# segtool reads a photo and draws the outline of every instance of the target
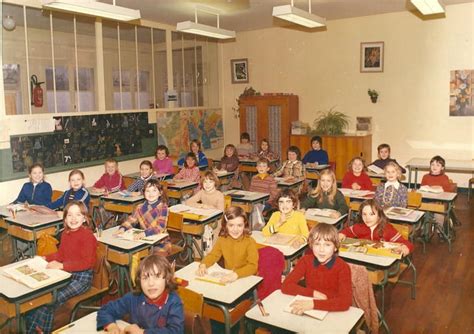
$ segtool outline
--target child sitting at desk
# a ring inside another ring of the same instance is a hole
[[[301,204],[302,208],[305,209],[311,208],[328,209],[334,210],[330,215],[331,218],[337,218],[347,213],[348,211],[348,207],[343,194],[337,189],[337,184],[335,175],[333,171],[329,169],[326,169],[320,172],[320,179],[316,187]]]
[[[246,158],[250,156],[254,151],[253,145],[250,142],[250,137],[249,133],[245,132],[243,132],[240,136],[240,143],[241,144],[237,145],[238,156]]]
[[[342,182],[342,188],[357,190],[367,190],[372,191],[373,189],[372,181],[366,172],[366,168],[363,159],[360,157],[355,157],[350,161],[348,170],[344,176]]]
[[[53,202],[46,206],[52,209],[58,209],[66,206],[66,204],[73,200],[83,202],[88,209],[89,205],[90,199],[90,194],[84,186],[85,180],[84,174],[79,170],[75,169],[70,172],[68,177],[70,188],[62,194],[63,195]]]
[[[173,180],[183,180],[187,181],[200,183],[200,177],[201,179],[200,171],[197,165],[198,162],[196,157],[194,153],[187,153],[183,168],[174,176]],[[195,189],[195,193],[200,189],[200,185]]]
[[[145,160],[140,163],[139,169],[140,167],[140,177],[137,178],[127,189],[127,191],[132,192],[132,195],[137,196],[143,193],[143,188],[145,183],[150,180],[154,178],[152,163],[148,160]]]
[[[319,136],[314,136],[311,138],[311,142],[312,150],[308,151],[305,155],[303,159],[303,164],[318,165],[324,165],[329,163],[328,155],[326,151],[322,149],[322,138]]]
[[[53,325],[54,314],[54,310],[63,304],[69,299],[77,295],[84,293],[90,289],[92,282],[93,274],[93,270],[96,260],[96,252],[97,242],[95,237],[89,227],[90,223],[86,206],[82,202],[76,201],[71,201],[65,206],[63,214],[64,227],[58,252],[46,256],[45,258],[48,262],[47,269],[60,269],[71,273],[71,279],[66,286],[58,290],[56,298],[53,306],[42,306],[36,310],[28,314],[26,318],[27,328],[27,333],[51,333]]]
[[[228,172],[233,172],[234,174],[229,186],[234,186],[240,189],[241,185],[239,179],[239,160],[236,148],[233,144],[229,144],[225,146],[224,153],[223,157],[222,157],[217,169],[220,170],[224,170]]]
[[[359,213],[359,222],[351,226],[344,228],[339,234],[340,241],[343,241],[346,237],[379,241],[395,242],[401,244],[398,250],[404,257],[414,250],[413,244],[409,241],[404,239],[398,231],[391,225],[382,208],[374,199],[364,201],[360,206]]]
[[[208,162],[207,158],[203,152],[201,150],[201,144],[199,140],[195,139],[191,141],[190,146],[190,152],[188,153],[192,153],[195,155],[196,159],[196,166],[199,167],[206,167],[208,166]],[[180,167],[184,166],[185,162],[186,159],[189,154],[178,160],[178,166]]]
[[[402,167],[401,167],[395,159],[390,158],[391,149],[389,145],[384,143],[380,144],[377,148],[378,154],[378,159],[372,162],[371,165],[375,165],[381,169],[385,169],[385,166],[390,162],[392,162],[398,165],[403,174],[407,171]]]
[[[22,186],[21,190],[17,198],[12,203],[24,203],[40,205],[47,205],[51,203],[52,189],[51,185],[45,181],[44,171],[44,167],[39,163],[35,163],[28,168],[28,174],[30,181],[26,183]]]
[[[99,191],[110,192],[114,192],[125,189],[125,185],[121,174],[118,169],[118,162],[114,159],[110,158],[105,161],[105,172],[95,183],[93,187]]]
[[[120,227],[117,233],[119,234],[123,233],[127,230],[131,229],[134,225],[138,224],[140,229],[145,230],[141,233],[134,235],[134,239],[140,239],[150,235],[153,235],[166,232],[168,212],[168,197],[163,187],[157,179],[150,179],[145,184],[143,190],[144,192],[145,202],[137,206],[134,211]],[[154,252],[166,256],[171,248],[171,243],[169,238],[166,238],[154,247]]]
[[[294,146],[290,146],[287,152],[287,156],[288,160],[287,160],[273,173],[273,177],[294,178],[296,179],[303,178],[305,173],[304,166],[301,160],[301,153],[298,147]]]
[[[153,163],[153,169],[155,174],[174,174],[173,163],[171,159],[169,157],[169,149],[164,145],[159,145],[156,150],[155,155],[156,158]]]
[[[276,202],[276,198],[278,195],[277,181],[270,175],[268,173],[270,169],[269,165],[269,161],[265,158],[259,158],[256,167],[257,171],[257,175],[254,175],[251,180],[249,191],[256,192],[266,193],[270,195],[269,200],[265,204],[264,211],[270,209]]]
[[[454,188],[453,183],[451,183],[448,177],[444,172],[445,166],[445,159],[438,155],[433,157],[430,161],[430,170],[429,174],[424,175],[421,182],[421,186],[438,186],[442,187],[444,192],[453,192]]]
[[[278,158],[278,154],[274,152],[270,149],[270,146],[268,140],[264,138],[264,139],[261,140],[260,146],[260,150],[258,151],[257,152],[257,158],[264,158],[270,161],[271,160],[277,160]]]
[[[282,191],[278,197],[277,200],[279,211],[273,213],[269,221],[262,230],[263,235],[268,237],[276,233],[288,234],[300,236],[300,238],[295,239],[292,244],[293,248],[298,248],[303,244],[307,242],[308,235],[309,233],[306,219],[303,213],[295,210],[298,206],[298,199],[296,195],[292,190],[287,188]]]
[[[243,277],[254,275],[257,273],[258,265],[258,256],[257,245],[255,241],[250,235],[249,225],[246,213],[242,208],[231,206],[224,213],[224,217],[220,234],[211,252],[202,260],[196,273],[199,277],[207,274],[207,268],[213,265],[222,257],[226,268],[233,271],[226,275],[221,278],[221,283],[229,283]]]
[[[378,185],[375,192],[375,199],[378,204],[384,208],[393,207],[407,207],[407,201],[408,191],[406,187],[398,181],[401,176],[400,166],[394,162],[389,162],[384,169],[385,177],[387,181]]]
[[[155,255],[150,255],[141,261],[137,273],[137,286],[134,292],[129,292],[124,296],[116,300],[109,302],[100,309],[97,314],[97,330],[105,329],[103,331],[117,334],[122,333],[184,333],[184,314],[182,301],[175,291],[176,287],[176,283],[174,279],[174,271],[167,259],[163,257]],[[116,322],[121,319],[128,314],[130,325],[124,328],[120,329]]]
[[[302,257],[283,282],[281,290],[286,294],[312,297],[313,301],[296,301],[291,304],[291,312],[295,314],[302,315],[304,311],[315,309],[330,311],[345,311],[352,305],[352,291],[351,274],[349,266],[341,259],[337,255],[338,249],[340,244],[339,242],[337,229],[333,226],[325,223],[321,223],[313,227],[309,235],[308,246],[313,252]],[[305,288],[299,284],[302,278],[305,282]]]

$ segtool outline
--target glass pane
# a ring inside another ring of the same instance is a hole
[[[2,54],[5,101],[5,115],[25,114],[29,113],[29,106],[30,100],[28,94],[28,88],[29,80],[27,76],[26,65],[26,51],[25,44],[23,7],[2,3],[3,24],[8,16],[11,30],[7,30],[3,27],[3,39]]]
[[[103,27],[102,29],[103,37],[104,59],[105,97],[106,110],[121,109],[120,104],[120,79],[118,75],[119,61],[117,23],[109,21],[103,21]],[[118,105],[118,108],[114,107]]]
[[[152,78],[153,63],[152,59],[151,28],[141,27],[137,27],[138,47],[138,57],[139,79],[138,96],[137,100],[139,109],[152,108],[154,107],[154,103],[152,85],[151,77]]]
[[[155,70],[155,86],[156,108],[164,108],[165,94],[168,88],[167,81],[167,69],[166,46],[166,32],[163,30],[153,29],[154,54]]]
[[[197,56],[195,46],[195,39],[194,35],[188,34],[183,34],[183,50],[184,54],[183,58],[184,76],[184,84],[180,96],[180,105],[183,107],[192,107],[197,105],[196,100],[197,93],[196,80],[195,81],[196,75],[196,60]]]
[[[172,52],[173,74],[174,90],[177,94],[178,100],[175,104],[176,107],[181,107],[179,98],[184,90],[184,69],[183,46],[183,33],[172,32]],[[165,107],[170,106],[165,100]]]
[[[122,110],[137,109],[138,104],[136,99],[137,89],[137,77],[135,35],[135,26],[129,24],[121,23],[119,24],[120,30],[120,51],[122,74]]]
[[[197,83],[199,87],[199,105],[202,105],[210,107],[219,107],[218,59],[217,41],[205,38],[204,42],[200,37],[198,40],[198,46],[202,46],[202,52],[201,67],[199,66],[200,60],[198,59],[198,74]],[[202,72],[199,72],[200,68]]]
[[[58,113],[70,112],[76,110],[74,87],[72,83],[75,78],[75,67],[76,69],[75,58],[74,29],[73,16],[65,13],[53,12],[53,19],[54,47],[56,81],[56,105]],[[54,91],[48,91],[48,100],[54,100]],[[54,104],[49,103],[48,108],[54,107]],[[51,79],[52,81],[52,72]]]
[[[77,48],[78,70],[78,79],[74,74],[74,85],[77,101],[79,111],[92,111],[96,110],[95,78],[96,62],[95,31],[95,19],[90,17],[76,16],[76,30]],[[77,88],[77,83],[79,83],[79,91]]]

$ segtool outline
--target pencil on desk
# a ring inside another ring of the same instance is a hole
[[[220,282],[216,281],[201,277],[196,277],[196,280],[205,281],[203,282],[213,283],[219,285],[224,286],[227,284]]]

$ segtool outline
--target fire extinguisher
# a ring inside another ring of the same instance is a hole
[[[38,82],[37,76],[36,75],[32,75],[30,81],[31,92],[32,96],[31,105],[33,105],[36,107],[42,107],[43,105],[43,91],[41,87],[41,84],[45,83],[43,82]]]

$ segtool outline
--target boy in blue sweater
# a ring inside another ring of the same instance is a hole
[[[311,142],[312,150],[308,151],[305,155],[302,161],[304,165],[305,164],[310,164],[319,165],[328,164],[329,162],[328,155],[326,151],[322,149],[322,138],[319,136],[314,136],[311,138]]]
[[[17,198],[13,203],[24,203],[40,205],[46,205],[50,204],[51,200],[52,192],[52,188],[50,184],[44,180],[44,169],[42,165],[38,163],[36,163],[29,167],[28,173],[30,181],[24,184]]]
[[[166,258],[158,255],[151,255],[142,260],[136,275],[137,279],[137,284],[136,291],[128,293],[123,297],[117,300],[109,302],[100,309],[97,316],[97,330],[103,329],[107,332],[117,333],[180,333],[184,333],[184,316],[183,305],[179,297],[175,291],[176,286],[173,276],[173,269]],[[125,328],[121,328],[114,322],[129,314],[129,320],[130,324]]]
[[[83,173],[79,170],[75,169],[70,172],[68,177],[70,188],[59,198],[46,206],[54,210],[60,208],[65,207],[67,203],[73,200],[83,202],[87,208],[89,208],[90,194],[84,186],[85,178]]]

